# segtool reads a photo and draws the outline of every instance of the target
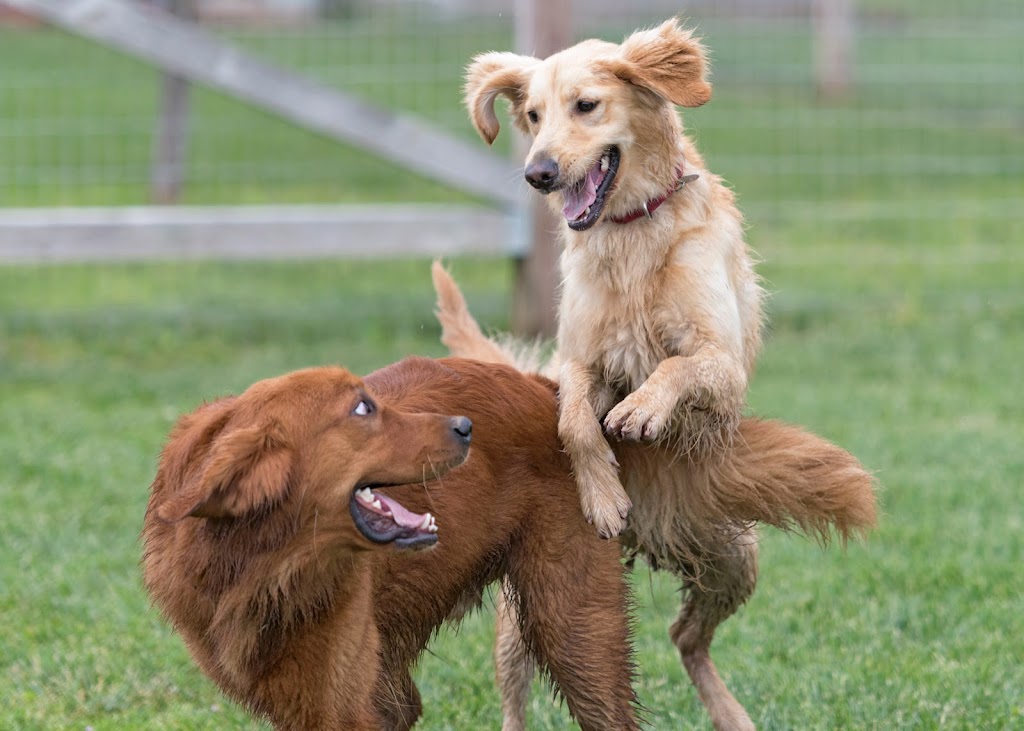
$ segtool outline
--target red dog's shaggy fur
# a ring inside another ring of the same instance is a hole
[[[626,594],[616,541],[600,541],[582,516],[568,462],[557,438],[557,406],[552,382],[523,376],[510,368],[458,360],[409,359],[367,377],[364,382],[339,368],[309,369],[258,383],[241,395],[215,401],[180,419],[164,449],[144,520],[144,581],[153,599],[183,637],[196,663],[224,692],[283,729],[408,729],[420,715],[420,700],[409,670],[435,630],[488,584],[504,576],[516,592],[523,636],[584,729],[635,729]],[[394,506],[399,503],[416,514],[431,510],[439,528],[437,546],[414,554],[392,550],[393,544],[430,544],[435,538],[428,518],[420,526]],[[370,485],[374,499],[407,519],[390,523],[355,494]],[[466,421],[436,414],[462,413],[475,423],[469,460]]]

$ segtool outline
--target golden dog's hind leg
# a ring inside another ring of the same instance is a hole
[[[507,600],[506,593],[512,589],[503,581],[502,591],[499,593],[496,605],[496,633],[494,656],[497,682],[502,701],[503,718],[502,731],[525,731],[527,706],[531,684],[535,668],[522,637],[514,603]]]
[[[592,371],[578,361],[567,360],[561,365],[559,383],[559,436],[569,455],[584,515],[596,528],[601,536],[607,538],[617,536],[625,528],[627,515],[632,505],[618,478],[617,471],[618,464],[603,432],[591,400],[597,381]]]
[[[709,652],[716,627],[734,613],[752,594],[756,586],[758,549],[756,534],[751,530],[740,535],[721,547],[719,553],[709,558],[706,569],[698,582],[687,582],[688,594],[679,616],[670,629],[670,635],[716,731],[754,731],[755,726],[743,707],[729,691],[718,674]]]

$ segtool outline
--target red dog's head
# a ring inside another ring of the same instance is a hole
[[[399,412],[378,401],[359,379],[342,368],[314,368],[259,382],[239,396],[217,400],[182,418],[173,430],[161,459],[150,508],[163,523],[174,523],[188,519],[206,519],[227,526],[236,521],[253,527],[262,520],[277,523],[276,535],[313,531],[319,549],[338,543],[355,549],[376,546],[423,547],[436,543],[438,529],[432,516],[412,513],[393,500],[374,493],[374,487],[409,483],[438,477],[467,459],[472,423],[464,417]]]

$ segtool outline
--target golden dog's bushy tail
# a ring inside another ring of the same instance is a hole
[[[698,462],[664,452],[664,447],[622,444],[615,449],[621,465],[624,484],[634,503],[631,526],[642,549],[672,563],[700,564],[702,548],[721,542],[722,532],[754,523],[766,523],[785,530],[796,530],[827,544],[834,533],[843,542],[874,527],[876,517],[875,480],[850,453],[818,436],[780,421],[742,418],[735,440],[718,455]],[[454,356],[510,365],[527,372],[536,372],[535,360],[517,353],[515,344],[487,338],[469,312],[458,286],[439,263],[434,262],[433,277],[438,296],[438,316],[443,328],[442,341]]]
[[[803,534],[826,546],[835,535],[843,544],[873,527],[876,519],[875,480],[850,453],[811,432],[777,421],[747,417],[741,420],[735,440],[718,454],[691,460],[671,453],[662,446],[621,443],[615,449],[621,468],[620,476],[634,505],[629,519],[637,547],[658,565],[671,567],[699,581],[703,569],[727,544],[759,522]]]
[[[872,528],[876,521],[875,481],[871,474],[847,451],[816,435],[794,426],[773,420],[745,418],[741,421],[738,437],[726,457],[709,471],[710,488],[716,492],[726,512],[730,515],[769,524],[785,530],[796,529],[827,544],[833,530],[843,542]]]

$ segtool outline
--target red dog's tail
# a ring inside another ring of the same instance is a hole
[[[494,340],[487,338],[483,333],[479,325],[469,312],[466,302],[458,286],[439,261],[434,261],[432,268],[433,283],[438,297],[436,314],[442,326],[441,342],[448,348],[452,356],[477,360],[485,362],[505,364],[518,367],[515,354]]]
[[[436,314],[442,326],[441,342],[448,347],[451,355],[485,362],[509,365],[526,374],[536,374],[551,375],[557,367],[555,356],[544,362],[541,344],[520,341],[511,336],[492,338],[485,336],[477,322],[470,313],[460,289],[439,261],[434,261],[432,269],[433,282],[438,296]]]

